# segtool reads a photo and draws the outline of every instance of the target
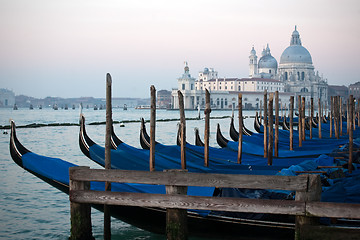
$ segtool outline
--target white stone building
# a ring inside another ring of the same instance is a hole
[[[218,78],[218,72],[211,68],[207,68],[199,72],[197,80],[190,75],[187,63],[185,65],[184,74],[178,80],[178,89],[181,90],[184,96],[185,109],[195,109],[199,106],[205,108],[205,89],[209,90],[211,94],[212,108],[219,109],[224,109],[231,108],[240,91],[243,95],[243,102],[246,108],[259,108],[261,96],[264,90],[271,92],[279,91],[282,102],[289,102],[289,96],[295,96],[295,105],[297,100],[296,96],[300,95],[306,97],[306,102],[310,102],[310,98],[314,98],[315,104],[319,98],[322,102],[327,102],[328,92],[328,87],[327,80],[320,77],[318,73],[315,74],[311,56],[307,49],[301,45],[300,35],[295,26],[295,29],[292,34],[290,44],[282,53],[279,65],[275,58],[271,55],[269,44],[263,50],[259,61],[253,46],[251,50],[249,58],[249,78]],[[172,108],[178,108],[177,89],[172,91]]]

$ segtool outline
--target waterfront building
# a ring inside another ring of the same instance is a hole
[[[157,91],[157,101],[156,105],[160,108],[164,108],[167,109],[171,107],[171,91],[165,90],[161,90]]]
[[[6,89],[0,89],[0,107],[14,107],[15,103],[15,93],[13,91]]]
[[[354,98],[359,99],[360,97],[360,82],[355,82],[357,83],[351,84],[349,86],[349,95],[353,95]]]
[[[244,105],[250,108],[260,108],[259,97],[252,98],[251,96],[262,94],[264,90],[271,92],[279,91],[281,96],[295,96],[295,103],[297,106],[297,96],[300,95],[306,99],[306,102],[310,102],[311,97],[315,100],[320,99],[323,103],[327,101],[328,95],[328,87],[327,80],[320,76],[318,72],[315,73],[315,69],[313,65],[312,58],[308,50],[302,46],[300,35],[295,26],[295,30],[292,33],[289,46],[282,53],[279,64],[275,58],[271,55],[269,44],[263,49],[259,61],[256,53],[256,49],[252,47],[249,58],[249,78],[222,78],[218,76],[218,72],[211,68],[204,68],[204,70],[199,72],[198,79],[191,77],[187,63],[185,64],[184,73],[178,80],[178,88],[173,90],[172,95],[172,107],[178,109],[177,90],[180,90],[184,96],[184,104],[186,109],[195,109],[199,106],[204,109],[205,105],[204,100],[205,89],[210,91],[213,99],[212,106],[216,109],[224,109],[229,108],[239,92],[243,93],[243,99]]]

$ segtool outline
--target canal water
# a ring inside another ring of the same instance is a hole
[[[0,239],[4,240],[17,239],[67,239],[70,235],[70,217],[68,196],[21,168],[12,161],[9,151],[9,145],[10,131],[6,130],[9,134],[3,134],[4,130],[0,130],[0,143]],[[24,128],[17,129],[17,136],[26,148],[35,153],[51,157],[56,157],[78,165],[100,168],[101,167],[89,160],[81,151],[78,144],[79,126],[58,126],[56,127]],[[9,119],[13,119],[17,126],[21,126],[34,123],[41,124],[64,123],[79,123],[79,109],[59,110],[48,109],[44,108],[31,110],[27,109],[14,110],[10,109],[0,109],[0,126],[9,125]],[[166,239],[163,235],[154,234],[137,228],[116,219],[112,219],[112,239],[147,239],[151,240]],[[140,122],[125,123],[125,127],[115,124],[114,129],[118,137],[128,144],[140,148],[139,140]],[[175,144],[178,121],[159,122],[156,125],[156,141],[166,144]],[[138,121],[141,117],[150,120],[150,110],[129,109],[125,110],[118,108],[113,110],[113,121],[120,121],[131,120]],[[212,119],[210,125],[210,146],[217,146],[215,136],[217,122],[221,125],[224,136],[228,137],[230,118]],[[87,134],[97,143],[104,146],[105,138],[105,125],[87,125]],[[103,213],[92,208],[93,235],[97,239],[103,239]],[[86,119],[86,123],[105,122],[105,110],[82,109]],[[194,128],[198,127],[202,137],[204,132],[204,120],[188,120],[187,125],[187,141],[194,144]],[[164,119],[179,119],[179,111],[157,110],[156,115],[157,120]],[[211,117],[231,116],[231,111],[212,111]],[[185,111],[186,118],[197,118],[198,111]],[[251,130],[253,125],[253,118],[246,118],[245,125]],[[244,115],[253,116],[254,112],[245,110]],[[202,111],[200,117],[204,117]]]

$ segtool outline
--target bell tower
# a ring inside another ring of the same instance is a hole
[[[257,73],[258,75],[258,66],[256,52],[254,48],[254,46],[253,46],[250,52],[249,61],[249,77],[254,77]]]

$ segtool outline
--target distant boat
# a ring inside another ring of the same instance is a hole
[[[18,110],[18,108],[16,104],[14,104],[13,109],[14,110]]]
[[[42,109],[42,105],[39,105],[39,109]]]
[[[136,109],[149,109],[152,107],[149,105],[139,105],[134,108]]]
[[[54,110],[58,110],[58,108],[57,104],[54,104],[53,107]]]
[[[32,110],[33,110],[33,106],[34,105],[30,104],[29,109]]]
[[[68,105],[66,103],[64,109],[67,110],[68,110]]]
[[[127,110],[127,105],[125,104],[124,103],[123,110]]]
[[[73,111],[75,109],[75,105],[73,103],[72,107]]]
[[[94,105],[94,110],[98,110],[97,105]]]

